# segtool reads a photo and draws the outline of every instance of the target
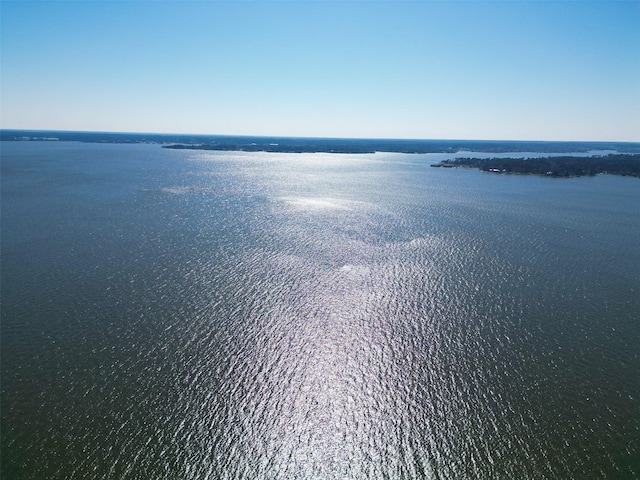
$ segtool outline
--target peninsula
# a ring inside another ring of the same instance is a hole
[[[482,171],[501,174],[528,174],[555,177],[569,177],[590,176],[605,174],[640,177],[640,154],[609,154],[607,155],[586,157],[582,156],[555,156],[539,158],[457,158],[453,160],[447,160],[432,165],[432,167],[465,168],[474,168]]]

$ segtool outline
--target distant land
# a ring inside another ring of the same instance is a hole
[[[431,166],[473,168],[494,173],[531,174],[558,177],[573,177],[606,173],[617,175],[640,177],[640,143],[620,142],[588,142],[465,140],[374,139],[274,137],[203,135],[138,133],[53,131],[16,130],[0,130],[0,141],[71,141],[93,143],[138,143],[157,144],[170,149],[294,153],[333,153],[366,154],[381,152],[416,154],[442,153],[461,155],[454,160],[445,160]],[[473,154],[515,155],[514,157],[476,158]],[[535,154],[535,158],[518,158],[518,153]]]
[[[530,174],[557,177],[567,177],[590,176],[601,174],[609,174],[627,176],[640,177],[640,154],[607,154],[609,155],[580,156],[553,156],[538,158],[459,158],[453,160],[446,160],[431,166],[436,167],[456,167],[475,168],[486,172],[506,174]]]
[[[560,154],[587,153],[593,151],[605,151],[619,153],[640,153],[640,143],[620,142],[593,142],[466,140],[379,139],[323,138],[237,136],[141,133],[89,132],[34,130],[14,130],[2,129],[0,133],[0,141],[72,141],[96,143],[146,143],[161,144],[164,148],[181,149],[263,152],[304,153],[365,153],[384,152],[407,153],[456,153],[473,152],[496,153],[524,152]]]

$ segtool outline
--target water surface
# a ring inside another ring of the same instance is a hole
[[[396,153],[357,155],[178,151],[154,145],[110,145],[67,142],[2,142],[2,478],[362,479],[637,478],[640,474],[639,438],[640,186],[638,179],[607,176],[571,179],[492,175],[476,171],[429,168],[448,154],[405,155]]]

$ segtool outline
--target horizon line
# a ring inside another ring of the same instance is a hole
[[[323,140],[360,140],[383,141],[431,141],[494,142],[510,142],[559,143],[621,143],[640,144],[640,140],[599,140],[595,139],[587,140],[565,140],[515,139],[481,138],[433,138],[399,137],[333,136],[299,135],[292,135],[240,134],[210,133],[175,132],[131,131],[101,130],[80,130],[41,128],[7,128],[1,127],[0,132],[38,132],[90,134],[125,135],[150,135],[183,136],[187,135],[198,136],[254,138],[310,139]]]

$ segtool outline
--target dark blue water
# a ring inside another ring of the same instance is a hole
[[[429,168],[449,155],[383,153],[360,155],[261,153],[170,150],[153,145],[58,142],[2,142],[1,188],[2,478],[370,479],[635,478],[640,477],[640,350],[640,180],[614,176],[568,179],[483,174],[477,171]]]

